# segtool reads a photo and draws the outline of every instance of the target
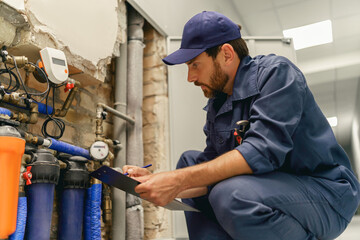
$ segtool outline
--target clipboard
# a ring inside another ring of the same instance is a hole
[[[98,179],[107,184],[119,189],[136,196],[140,197],[138,193],[135,192],[135,187],[141,183],[107,166],[103,166],[89,174],[93,177]],[[192,207],[176,199],[164,206],[164,208],[175,211],[189,211],[200,212],[199,210]]]

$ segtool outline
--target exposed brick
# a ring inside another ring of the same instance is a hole
[[[160,66],[164,64],[162,61],[162,60],[161,56],[160,56],[156,54],[152,55],[144,57],[143,63],[143,67],[146,68],[148,68]]]
[[[92,96],[87,93],[80,91],[80,107],[84,108],[91,111],[95,111],[96,108],[97,98],[96,96]]]
[[[166,67],[164,66],[159,66],[159,67],[147,69],[145,69],[143,74],[144,84],[146,84],[153,81],[167,82],[167,76]]]
[[[74,138],[75,138],[75,135],[78,134],[78,133],[74,127],[67,125],[65,128],[65,130],[61,139],[60,140],[65,142],[72,143]]]
[[[165,83],[161,82],[158,82],[154,81],[148,84],[144,85],[143,90],[143,94],[146,98],[148,96],[161,95],[166,95],[167,93],[167,86]]]
[[[62,87],[59,90],[58,88],[57,96],[59,96],[59,99],[63,102],[65,102],[70,93],[70,91],[65,92],[64,89],[66,88]],[[78,105],[77,104],[77,101],[76,96],[77,94],[78,96],[79,92],[77,92],[73,100],[71,105],[74,106]]]
[[[89,117],[88,115],[80,112],[81,111],[77,111],[74,109],[70,108],[67,113],[65,117],[65,119],[69,122],[73,123],[74,124],[86,124],[90,122]]]

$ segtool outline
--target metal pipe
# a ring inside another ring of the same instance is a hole
[[[98,107],[101,107],[109,112],[110,112],[116,116],[122,119],[127,121],[128,122],[132,125],[136,124],[135,123],[135,120],[132,118],[112,108],[102,103],[98,103]]]
[[[34,102],[30,102],[30,107],[25,103],[25,99],[21,98],[19,94],[17,93],[13,93],[11,94],[7,94],[3,95],[1,100],[4,102],[19,108],[30,110],[30,114],[29,116],[25,113],[17,112],[19,113],[13,113],[12,115],[12,119],[19,121],[23,123],[28,123],[32,124],[37,123],[39,111],[38,110],[38,104]]]
[[[115,100],[114,107],[118,112],[126,113],[127,105],[127,43],[125,43],[120,45],[120,57],[116,58],[115,77],[115,91],[114,95]],[[126,208],[126,196],[125,192],[114,190],[112,196],[113,218],[112,231],[113,239],[125,239],[126,234],[126,220],[125,222],[126,214],[125,210]],[[113,133],[114,139],[119,141],[122,146],[121,151],[116,151],[115,157],[113,163],[115,168],[120,168],[126,164],[126,130],[127,122],[119,118],[114,118],[114,124]]]
[[[144,33],[142,28],[144,23],[144,19],[138,12],[131,8],[129,8],[128,17],[128,61],[127,84],[127,99],[128,105],[127,110],[127,114],[135,118],[136,120],[135,124],[127,127],[127,152],[126,154],[127,164],[141,166],[143,165],[143,150],[142,127],[143,78],[143,50],[144,46],[143,41],[144,37]],[[143,213],[140,199],[132,197],[132,195],[128,195],[127,200],[127,223],[126,225],[127,239],[143,239],[144,230],[144,222],[142,217]],[[141,222],[137,220],[141,218]]]
[[[56,109],[55,112],[55,116],[62,117],[66,116],[67,113],[72,103],[74,98],[75,98],[75,95],[78,91],[81,85],[80,82],[76,81],[75,82],[74,87],[70,92],[65,101],[64,104],[61,109]]]

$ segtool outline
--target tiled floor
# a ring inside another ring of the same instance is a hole
[[[354,216],[352,220],[348,227],[347,228],[342,235],[337,238],[336,240],[360,240],[360,216]]]

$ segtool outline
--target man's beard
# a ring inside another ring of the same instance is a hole
[[[228,82],[229,81],[229,77],[221,68],[219,63],[215,60],[216,61],[213,61],[214,66],[214,70],[211,76],[210,77],[210,81],[209,85],[205,85],[207,88],[203,90],[205,97],[209,98],[213,98],[217,96],[219,93],[223,92],[224,88]]]

